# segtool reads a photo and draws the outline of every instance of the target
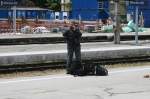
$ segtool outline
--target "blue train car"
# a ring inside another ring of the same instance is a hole
[[[84,20],[90,21],[100,19],[105,19],[109,17],[109,0],[102,1],[98,0],[71,0],[72,2],[72,10],[70,16],[71,19],[76,19],[77,21],[80,17],[83,21]]]
[[[139,8],[139,17],[142,13],[144,20],[144,27],[150,27],[150,0],[137,0],[140,1],[144,2],[144,5],[140,5],[138,6]],[[132,5],[128,3],[127,4],[127,14],[133,17],[134,21],[135,19],[135,14],[136,6],[138,5]]]

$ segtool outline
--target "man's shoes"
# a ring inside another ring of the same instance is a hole
[[[67,69],[66,72],[66,74],[72,74],[73,72],[73,70],[69,69]]]
[[[67,70],[66,74],[70,74],[76,76],[85,76],[87,74],[83,71],[85,70],[79,69],[75,69],[77,70],[74,70],[70,71],[72,70]]]
[[[73,74],[69,71],[67,71],[66,74]]]
[[[83,69],[77,69],[73,71],[72,75],[77,76],[85,76],[86,74]]]

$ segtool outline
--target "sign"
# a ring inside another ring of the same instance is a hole
[[[127,3],[127,5],[140,6],[144,5],[144,7],[147,3],[147,0],[132,0],[130,1],[126,1]]]
[[[12,6],[16,6],[18,3],[18,1],[16,0],[0,0],[0,6],[8,7]]]
[[[135,1],[136,2],[133,1],[130,1],[129,4],[132,5],[144,5],[146,3],[143,1],[138,2],[140,1],[137,2]]]

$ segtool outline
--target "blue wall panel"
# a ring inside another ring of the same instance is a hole
[[[16,17],[19,18],[26,17],[24,18],[31,19],[36,19],[37,17],[37,16],[41,19],[50,19],[51,17],[51,15],[52,11],[46,10],[41,11],[35,10],[17,10],[16,13]],[[13,11],[10,9],[5,9],[7,10],[0,9],[0,18],[8,19],[7,18],[9,17],[7,16],[13,17]]]
[[[72,11],[70,17],[72,19],[79,19],[79,16],[81,16],[81,19],[84,20],[96,20],[100,18],[105,19],[103,18],[108,18],[109,15],[108,14],[109,9],[107,8],[109,8],[109,4],[108,0],[105,1],[103,6],[104,6],[105,11],[104,12],[100,12],[98,8],[98,1],[96,0],[72,0]]]
[[[1,10],[0,13],[0,18],[8,18],[8,14],[7,10]]]
[[[150,0],[145,0],[146,2],[146,4],[142,6],[138,6],[139,8],[139,16],[141,12],[143,13],[144,21],[144,26],[146,27],[150,27]],[[132,16],[133,14],[133,18],[135,21],[135,10],[136,6],[134,5],[127,5],[127,13],[131,14]],[[140,0],[138,1],[142,1],[144,0]]]

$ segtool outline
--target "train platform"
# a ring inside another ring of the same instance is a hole
[[[30,34],[14,33],[3,33],[1,34],[0,35],[0,45],[18,45],[35,44],[46,44],[63,43],[64,41],[64,37],[63,39],[62,33],[56,33],[40,34]],[[88,42],[112,42],[114,37],[114,33],[83,33],[82,40],[81,40],[83,43]],[[121,41],[123,41],[134,40],[135,38],[135,33],[133,32],[129,33],[121,33],[121,39],[120,37]],[[146,31],[148,32],[139,32],[139,40],[150,40],[150,32]]]
[[[150,66],[144,66],[139,67],[118,68],[117,69],[109,70],[109,75],[107,76],[88,76],[76,77],[69,75],[64,74],[50,75],[45,76],[27,77],[20,77],[8,79],[0,79],[0,93],[1,99],[61,99],[112,99],[149,99],[150,97],[150,78],[144,78],[143,76],[150,73]]]
[[[66,44],[64,43],[59,43],[57,44],[40,44],[22,45],[18,45],[4,46],[0,46],[0,66],[7,66],[20,65],[37,64],[41,64],[55,62],[65,62],[66,60],[67,53]],[[100,42],[84,43],[80,44],[82,45],[82,60],[103,60],[122,59],[139,58],[147,57],[148,59],[150,56],[150,43],[149,41],[145,41],[141,42],[141,40],[138,45],[135,45],[135,41],[131,41],[133,42],[121,42],[121,44],[113,44],[113,42]]]

